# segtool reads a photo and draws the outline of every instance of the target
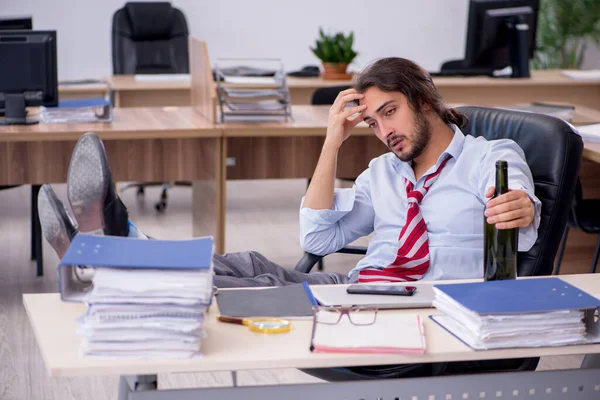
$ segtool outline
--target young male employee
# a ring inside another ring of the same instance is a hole
[[[222,287],[286,285],[306,281],[311,284],[329,284],[355,282],[431,280],[481,277],[483,273],[483,216],[486,202],[493,193],[496,160],[508,160],[510,192],[487,203],[486,217],[500,229],[519,227],[519,251],[526,251],[536,242],[541,203],[535,196],[532,178],[522,150],[512,140],[488,140],[464,135],[459,128],[465,123],[465,116],[445,106],[428,73],[411,61],[400,58],[386,58],[377,61],[359,74],[352,89],[341,92],[330,109],[326,138],[312,180],[300,209],[301,244],[304,250],[317,254],[326,254],[341,248],[359,237],[373,233],[366,256],[346,275],[331,273],[301,273],[281,267],[256,252],[231,253],[214,257],[215,285]],[[81,137],[73,153],[68,178],[68,194],[77,222],[96,221],[93,230],[102,229],[106,235],[140,235],[128,219],[126,209],[114,189],[102,143],[96,134],[87,134]],[[338,151],[357,124],[365,120],[377,137],[389,147],[390,152],[372,160],[351,189],[334,189]],[[39,205],[43,232],[61,258],[78,226],[48,185],[40,193]],[[100,203],[101,207],[86,206]],[[352,101],[359,104],[347,107]]]

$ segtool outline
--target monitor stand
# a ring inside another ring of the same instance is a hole
[[[530,78],[529,57],[527,43],[527,36],[530,28],[523,15],[519,15],[506,22],[506,25],[509,30],[510,40],[509,48],[511,61],[511,66],[513,71],[512,78]]]
[[[5,94],[5,102],[4,119],[0,121],[0,125],[30,125],[39,123],[38,120],[26,118],[27,112],[25,105],[25,98],[24,94]]]

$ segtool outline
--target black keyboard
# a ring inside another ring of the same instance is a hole
[[[430,72],[431,77],[437,77],[435,76],[441,77],[448,76],[446,77],[455,76],[493,76],[493,71],[488,69],[476,68],[472,69],[448,69],[435,72]]]

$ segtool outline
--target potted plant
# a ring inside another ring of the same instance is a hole
[[[541,0],[538,22],[536,50],[532,64],[533,68],[542,69],[580,69],[583,63],[586,46],[590,41],[600,46],[600,0]]]
[[[319,32],[319,37],[316,41],[315,47],[311,47],[312,52],[320,59],[323,65],[323,79],[350,79],[351,75],[346,72],[349,64],[354,60],[358,53],[353,50],[354,35],[351,31],[348,36],[344,35],[341,31],[331,35],[326,35],[320,27]]]

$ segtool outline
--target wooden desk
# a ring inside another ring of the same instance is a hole
[[[114,121],[110,124],[95,123],[85,124],[44,124],[0,127],[0,185],[59,183],[66,182],[68,167],[75,142],[84,132],[95,131],[103,139],[114,181],[142,181],[146,182],[183,181],[193,181],[192,215],[194,235],[216,235],[217,240],[223,235],[217,229],[222,225],[217,222],[221,204],[220,198],[222,181],[221,175],[221,131],[191,108],[182,108],[144,108],[114,109]]]
[[[434,77],[433,80],[445,103],[468,104],[472,105],[528,103],[535,101],[549,101],[578,104],[591,107],[600,107],[600,80],[588,81],[578,81],[572,80],[562,75],[559,70],[532,70],[531,78],[523,79],[495,78],[485,77]],[[341,85],[351,85],[351,81],[326,81],[321,78],[293,78],[288,79],[293,104],[310,104],[311,95],[317,88]]]
[[[58,293],[46,294],[24,294],[24,304],[40,350],[50,376],[140,375],[150,376],[159,373],[284,368],[316,368],[367,365],[408,364],[468,360],[481,360],[600,353],[600,345],[591,345],[474,351],[427,317],[432,314],[438,314],[437,309],[391,310],[379,312],[399,314],[419,314],[423,317],[427,346],[426,354],[418,356],[412,355],[359,354],[314,354],[309,351],[312,320],[293,320],[291,332],[277,335],[257,334],[237,325],[218,323],[215,318],[218,313],[217,305],[215,301],[204,323],[207,336],[202,342],[203,357],[195,359],[124,359],[116,360],[82,357],[79,352],[80,339],[76,334],[76,318],[85,312],[85,304],[61,302]],[[591,294],[600,294],[600,275],[563,276],[564,280]],[[152,399],[159,399],[159,390]],[[530,372],[527,379],[535,379]],[[206,398],[197,392],[198,398]],[[500,380],[502,374],[494,376]],[[554,382],[545,382],[550,386]]]
[[[109,90],[108,84],[104,83],[99,83],[97,84],[67,85],[59,85],[58,88],[59,96],[59,100],[67,100],[78,99],[91,98],[104,97]]]
[[[443,98],[446,103],[469,104],[475,105],[528,103],[534,101],[550,101],[572,103],[592,107],[600,107],[600,81],[575,81],[564,76],[557,70],[533,70],[531,78],[521,79],[478,77],[434,77],[434,81]],[[136,82],[133,76],[113,76],[108,79],[110,88],[114,91],[117,107],[178,105],[185,106],[190,104],[190,82]],[[288,77],[287,80],[293,105],[310,105],[313,92],[318,88],[351,84],[350,80],[324,80],[320,78],[308,78]]]
[[[121,75],[108,77],[108,84],[113,93],[115,107],[147,107],[170,106],[189,106],[191,103],[190,88],[191,86],[190,81],[174,81],[152,82],[136,81],[134,75]]]
[[[327,127],[329,106],[292,106],[293,122],[239,123],[226,123],[222,125],[227,159],[226,175],[227,179],[266,179],[311,178],[316,166],[325,137]],[[388,151],[386,146],[376,138],[366,124],[361,123],[355,129],[351,137],[345,142],[340,151],[337,172],[338,177],[354,178],[366,169],[370,160]]]

